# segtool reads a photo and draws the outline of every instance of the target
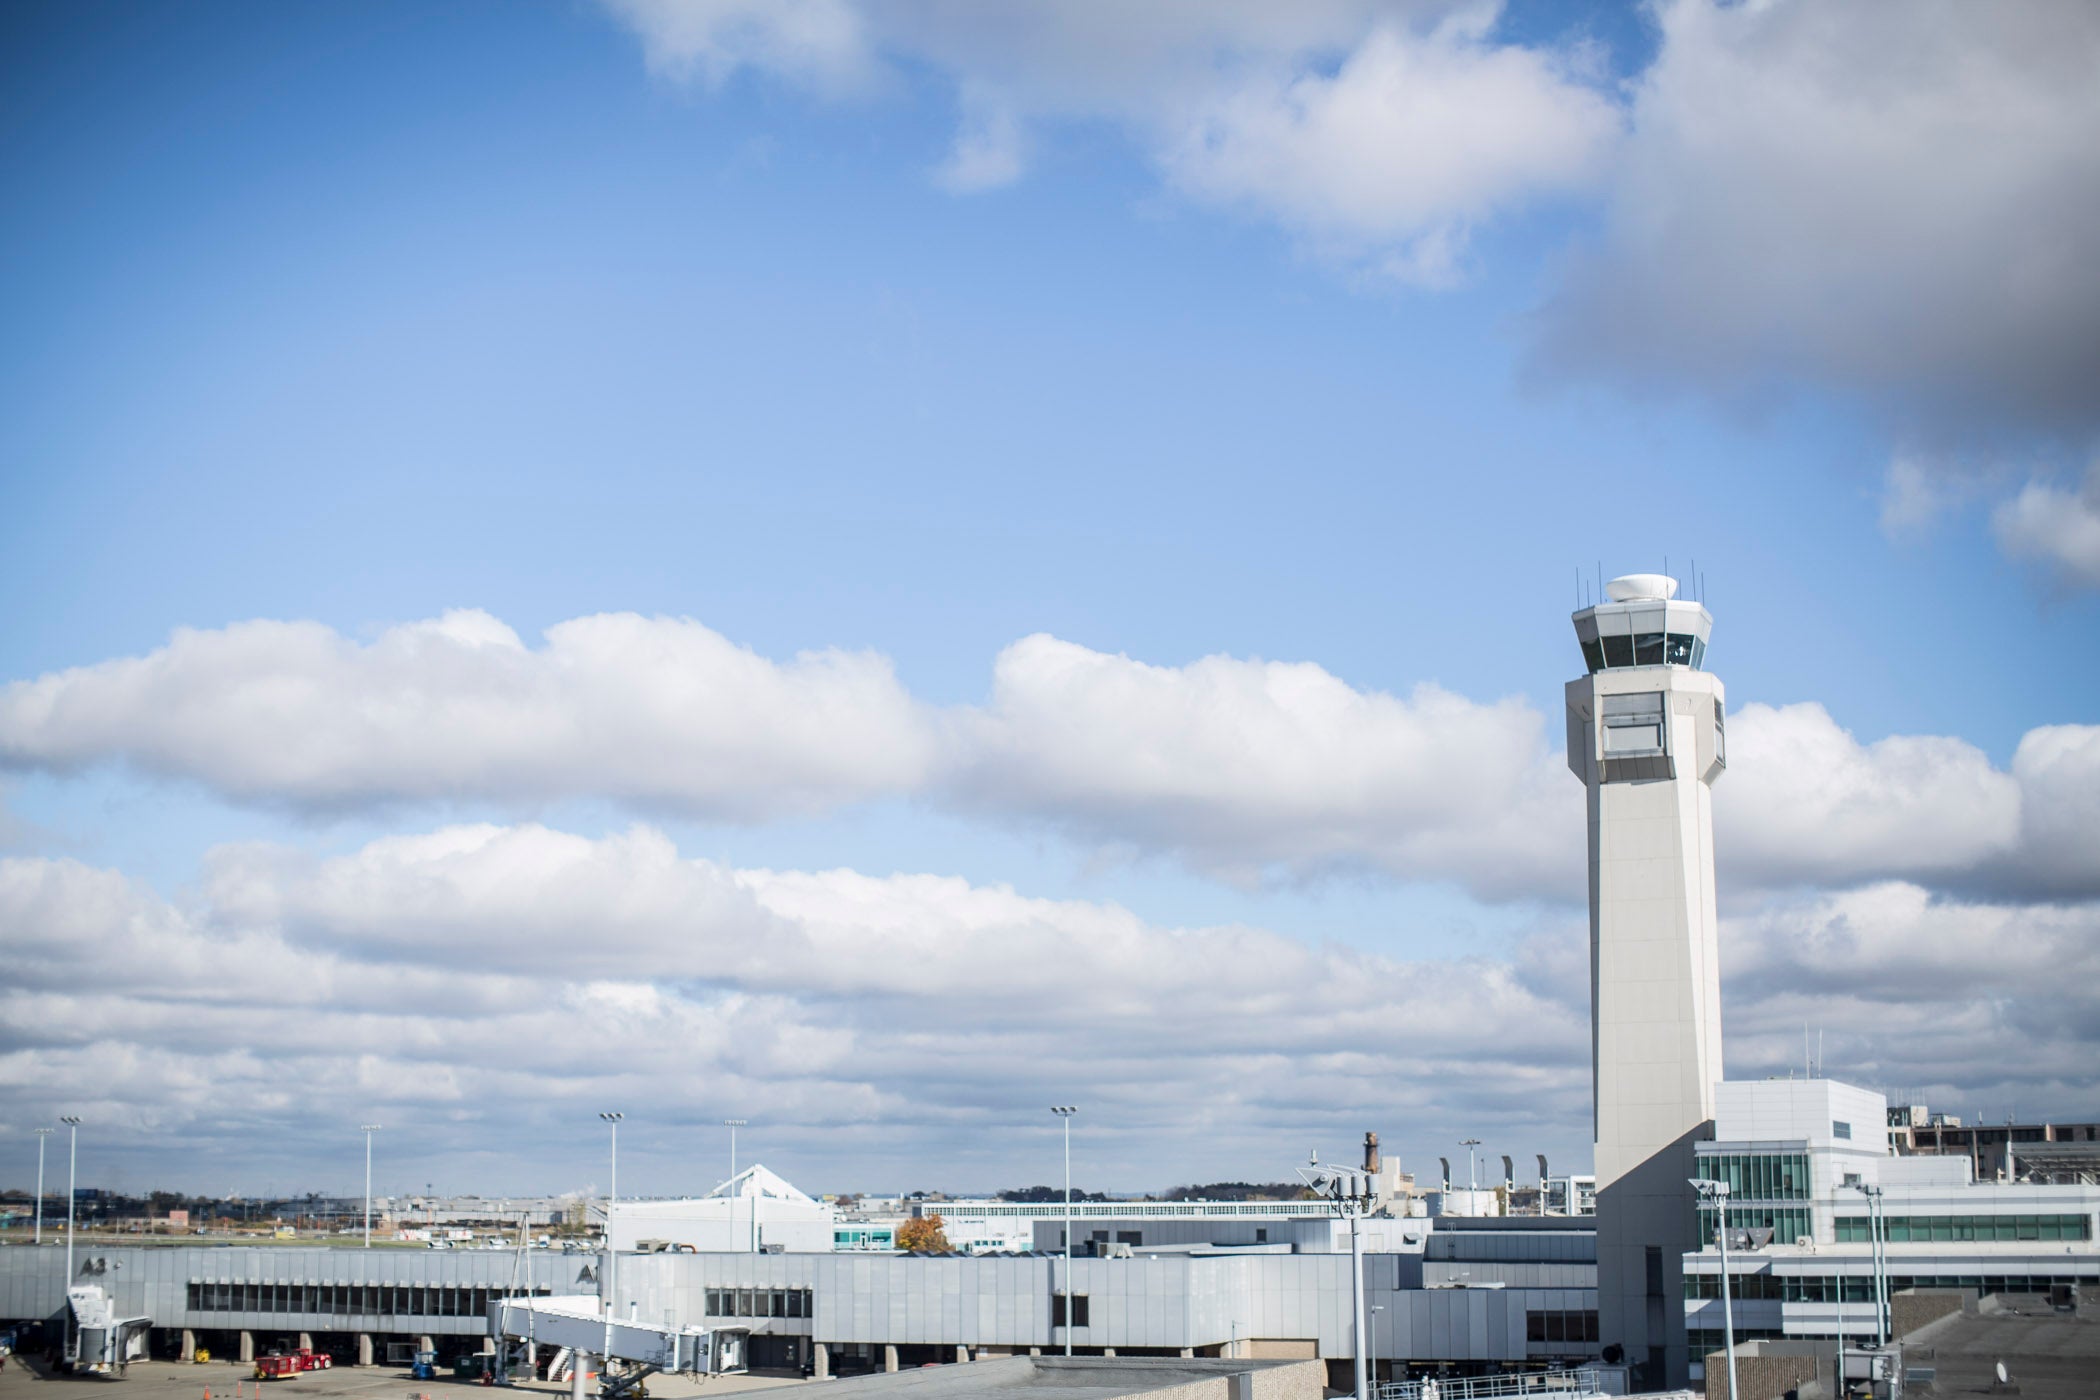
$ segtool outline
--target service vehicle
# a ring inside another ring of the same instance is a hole
[[[253,1377],[258,1381],[287,1379],[297,1376],[302,1370],[297,1356],[278,1354],[267,1354],[255,1359]]]

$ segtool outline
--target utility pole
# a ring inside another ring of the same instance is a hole
[[[69,1296],[74,1283],[74,1253],[76,1228],[77,1178],[77,1131],[82,1122],[81,1117],[68,1115],[59,1120],[69,1128],[69,1186],[67,1208],[67,1242],[65,1287],[67,1292],[67,1304],[65,1318],[66,1355],[69,1363],[76,1359],[74,1319]]]
[[[1363,1265],[1360,1220],[1370,1207],[1374,1187],[1369,1173],[1357,1168],[1319,1165],[1316,1154],[1312,1162],[1298,1169],[1300,1177],[1319,1195],[1331,1202],[1337,1215],[1348,1218],[1350,1230],[1353,1308],[1352,1350],[1354,1354],[1355,1400],[1370,1400]]]
[[[50,1127],[38,1127],[33,1129],[38,1141],[38,1166],[35,1210],[34,1243],[40,1246],[42,1221],[45,1177],[44,1172],[45,1147],[48,1137],[56,1130]]]
[[[366,1249],[371,1248],[372,1152],[372,1135],[382,1127],[378,1124],[363,1124],[360,1128],[365,1137],[365,1188],[363,1234],[363,1244]]]
[[[1065,1215],[1064,1226],[1064,1299],[1063,1314],[1065,1338],[1064,1354],[1069,1357],[1073,1354],[1072,1332],[1075,1320],[1075,1300],[1073,1292],[1071,1267],[1073,1226],[1071,1184],[1070,1119],[1079,1111],[1076,1105],[1052,1106],[1051,1110],[1063,1122],[1065,1175],[1064,1196]]]
[[[730,1130],[729,1219],[729,1231],[732,1244],[738,1251],[742,1251],[743,1242],[737,1238],[736,1219],[736,1202],[738,1193],[735,1184],[737,1173],[737,1159],[736,1136],[738,1128],[747,1125],[747,1120],[739,1119],[722,1119],[723,1125]],[[753,1212],[755,1233],[756,1202],[754,1201]]]
[[[611,1181],[606,1212],[605,1238],[605,1261],[600,1282],[605,1311],[604,1352],[601,1363],[604,1375],[610,1380],[613,1345],[613,1328],[616,1299],[614,1284],[617,1257],[614,1242],[614,1206],[617,1200],[617,1128],[625,1113],[616,1111],[601,1111],[598,1116],[609,1124],[611,1148]]]
[[[1728,1229],[1726,1213],[1731,1187],[1725,1182],[1694,1178],[1690,1180],[1702,1206],[1711,1206],[1718,1212],[1721,1276],[1721,1295],[1723,1304],[1724,1340],[1728,1362],[1730,1399],[1739,1400],[1741,1393],[1737,1384],[1732,1319],[1732,1301],[1728,1259]]]

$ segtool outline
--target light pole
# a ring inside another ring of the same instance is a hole
[[[1886,1348],[1888,1324],[1885,1272],[1883,1213],[1883,1189],[1877,1185],[1854,1181],[1846,1183],[1866,1196],[1869,1209],[1870,1259],[1877,1348]]]
[[[60,1122],[69,1127],[69,1186],[67,1208],[67,1245],[65,1287],[68,1295],[65,1322],[66,1355],[69,1362],[74,1359],[74,1317],[70,1304],[70,1293],[74,1278],[75,1211],[77,1198],[77,1130],[83,1120],[77,1116],[61,1116]]]
[[[1462,1141],[1461,1145],[1468,1147],[1469,1171],[1469,1192],[1477,1192],[1477,1173],[1476,1150],[1482,1140],[1468,1138]],[[1469,1193],[1468,1213],[1470,1214],[1475,1207]]]
[[[1384,1309],[1384,1305],[1374,1305],[1370,1308],[1372,1345],[1371,1350],[1371,1377],[1373,1385],[1376,1386],[1376,1354],[1379,1349],[1377,1344],[1379,1332],[1379,1315]]]
[[[34,1243],[40,1245],[44,1191],[44,1164],[46,1139],[56,1130],[50,1127],[38,1127],[33,1130],[37,1138],[38,1146],[38,1164]]]
[[[1075,1315],[1072,1291],[1071,1254],[1073,1227],[1071,1189],[1070,1122],[1078,1110],[1077,1105],[1052,1106],[1050,1111],[1062,1120],[1064,1133],[1065,1184],[1064,1189],[1064,1306],[1065,1356],[1072,1356],[1072,1333]]]
[[[598,1116],[609,1124],[611,1148],[611,1184],[609,1188],[605,1230],[605,1263],[600,1283],[605,1312],[605,1338],[602,1365],[609,1374],[612,1356],[613,1318],[615,1303],[614,1277],[617,1257],[614,1246],[614,1208],[617,1198],[617,1128],[625,1113],[614,1111],[601,1111]]]
[[[372,1153],[372,1135],[382,1127],[378,1123],[369,1123],[360,1126],[365,1138],[365,1190],[363,1231],[365,1248],[371,1248]]]
[[[1845,1390],[1844,1278],[1841,1260],[1835,1269],[1836,1295],[1836,1321],[1837,1345],[1835,1379],[1836,1400],[1844,1400]]]
[[[741,1252],[744,1246],[737,1236],[735,1217],[737,1193],[735,1182],[737,1174],[737,1160],[736,1137],[738,1127],[747,1126],[748,1119],[723,1119],[722,1124],[730,1130],[730,1170],[727,1188],[730,1194],[729,1211],[729,1232],[733,1248]],[[754,1225],[756,1207],[754,1202]]]
[[[1728,1361],[1730,1400],[1740,1400],[1733,1341],[1731,1284],[1728,1261],[1728,1229],[1726,1213],[1730,1189],[1728,1183],[1694,1178],[1691,1182],[1702,1206],[1710,1206],[1716,1209],[1719,1226],[1721,1285],[1724,1325],[1724,1344]]]
[[[1355,1400],[1369,1400],[1365,1307],[1360,1220],[1370,1207],[1372,1196],[1372,1177],[1362,1169],[1318,1165],[1316,1154],[1312,1163],[1298,1169],[1300,1176],[1315,1193],[1331,1202],[1338,1216],[1346,1216],[1350,1225],[1352,1303]]]
[[[75,1208],[77,1193],[77,1131],[82,1122],[79,1116],[62,1116],[60,1121],[69,1127],[69,1187],[67,1209],[67,1243],[66,1288],[70,1290],[73,1278],[74,1258]]]

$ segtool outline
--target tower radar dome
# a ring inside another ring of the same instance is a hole
[[[1615,602],[1626,602],[1650,600],[1669,600],[1676,596],[1679,585],[1675,579],[1663,574],[1632,574],[1611,579],[1605,586],[1608,597]]]

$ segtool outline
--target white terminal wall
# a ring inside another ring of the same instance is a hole
[[[1719,1143],[1794,1142],[1843,1147],[1878,1157],[1886,1156],[1889,1148],[1885,1097],[1877,1092],[1826,1079],[1727,1081],[1717,1086],[1715,1098],[1715,1138]],[[1837,1124],[1845,1124],[1850,1136],[1839,1137]]]
[[[834,1246],[835,1208],[827,1203],[785,1200],[756,1196],[743,1198],[711,1196],[672,1201],[619,1203],[612,1205],[609,1232],[614,1248],[623,1252],[635,1249],[641,1240],[660,1240],[706,1252],[751,1252],[756,1247],[777,1245],[790,1252],[829,1252]]]

